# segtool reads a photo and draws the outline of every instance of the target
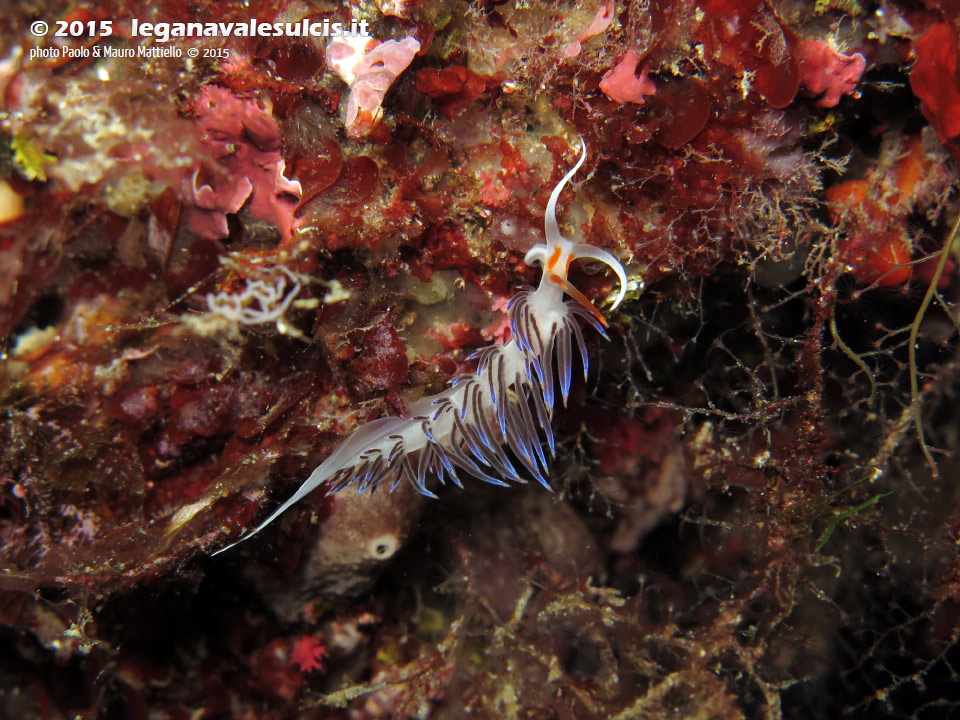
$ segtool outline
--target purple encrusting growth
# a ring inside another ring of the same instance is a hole
[[[626,292],[626,274],[620,262],[607,252],[587,244],[572,243],[560,234],[556,218],[556,205],[561,191],[584,162],[587,147],[581,138],[581,156],[576,164],[553,190],[545,214],[545,244],[537,244],[524,257],[528,265],[538,263],[545,269],[538,288],[521,288],[509,304],[512,339],[503,345],[494,345],[477,351],[477,372],[457,376],[446,390],[413,403],[406,416],[381,418],[362,425],[310,475],[297,492],[252,531],[213,554],[218,554],[253,536],[320,485],[326,484],[330,493],[352,486],[361,492],[387,482],[392,490],[404,477],[422,494],[436,499],[426,481],[435,475],[443,484],[447,475],[460,488],[459,470],[496,486],[526,482],[504,449],[509,449],[526,471],[548,490],[548,455],[543,448],[544,439],[552,456],[555,449],[551,420],[555,404],[557,378],[563,403],[567,403],[574,363],[573,343],[577,344],[586,378],[589,364],[587,348],[577,318],[584,319],[606,338],[604,318],[588,299],[567,281],[567,271],[573,259],[591,258],[611,266],[621,284],[613,308],[623,300]],[[563,301],[565,292],[574,302]]]

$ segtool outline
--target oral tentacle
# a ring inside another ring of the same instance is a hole
[[[587,310],[600,322],[603,327],[609,326],[602,314],[587,297],[561,275],[551,273],[549,276],[550,281],[563,289],[563,291]]]
[[[577,259],[587,258],[596,260],[608,266],[617,275],[619,283],[619,290],[616,298],[611,307],[611,310],[616,309],[626,296],[627,288],[627,278],[625,270],[622,264],[610,253],[602,249],[586,244],[579,243],[574,244],[570,254],[572,258]]]

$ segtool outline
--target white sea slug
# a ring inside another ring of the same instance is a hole
[[[478,366],[474,373],[456,376],[445,391],[413,403],[405,416],[376,419],[361,426],[312,472],[296,493],[249,533],[213,554],[218,554],[255,535],[310,492],[324,484],[331,493],[352,485],[361,492],[386,482],[392,490],[405,477],[422,495],[437,498],[427,487],[427,480],[436,476],[442,484],[447,476],[461,488],[460,471],[494,485],[506,486],[506,481],[525,482],[524,471],[548,488],[548,459],[555,451],[551,422],[557,387],[566,406],[572,376],[574,342],[579,350],[586,378],[588,369],[588,352],[577,318],[583,318],[605,336],[605,320],[593,304],[566,279],[571,261],[586,257],[607,264],[618,276],[620,288],[612,308],[616,308],[626,295],[627,279],[622,264],[608,252],[586,244],[572,243],[560,234],[556,218],[556,205],[562,190],[584,162],[587,148],[581,137],[581,157],[551,193],[545,215],[545,243],[534,246],[524,257],[527,265],[540,264],[544,270],[538,288],[521,287],[509,304],[512,339],[505,344],[489,346],[477,352]],[[523,466],[518,470],[507,451]],[[565,302],[564,293],[573,299]]]

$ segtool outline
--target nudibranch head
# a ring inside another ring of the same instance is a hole
[[[580,157],[575,165],[561,180],[552,192],[546,209],[544,222],[546,243],[536,245],[527,252],[524,260],[529,266],[538,263],[543,267],[543,278],[541,282],[557,285],[568,295],[583,306],[605,326],[606,322],[599,310],[576,288],[568,281],[567,276],[571,264],[574,260],[584,258],[594,259],[607,265],[616,273],[619,281],[619,291],[611,309],[614,309],[623,301],[627,290],[627,279],[624,267],[613,255],[606,251],[588,244],[574,243],[563,237],[560,232],[556,216],[556,206],[561,192],[582,165],[586,156],[586,143],[580,136],[581,148]]]

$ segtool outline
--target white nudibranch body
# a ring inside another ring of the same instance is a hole
[[[627,279],[622,264],[608,252],[586,244],[572,243],[560,234],[556,218],[556,205],[562,190],[585,161],[586,147],[581,137],[581,154],[576,164],[553,190],[545,214],[545,243],[536,245],[524,257],[528,265],[540,264],[544,270],[538,288],[521,288],[509,303],[511,341],[479,350],[477,371],[455,377],[447,390],[413,403],[404,417],[386,417],[368,422],[351,434],[307,479],[294,495],[249,533],[213,554],[218,554],[255,535],[309,493],[325,483],[330,493],[353,485],[361,492],[386,482],[392,490],[404,478],[426,496],[437,498],[425,483],[434,476],[443,484],[446,475],[461,488],[460,471],[494,485],[506,486],[508,481],[527,482],[506,451],[510,451],[525,471],[548,489],[548,458],[556,450],[551,425],[557,387],[566,406],[572,376],[574,342],[578,348],[586,378],[588,370],[588,354],[578,317],[593,325],[605,338],[605,320],[592,303],[566,279],[569,267],[575,259],[588,258],[607,264],[617,275],[620,289],[612,307],[616,308],[626,295]],[[566,293],[573,302],[563,300]]]

